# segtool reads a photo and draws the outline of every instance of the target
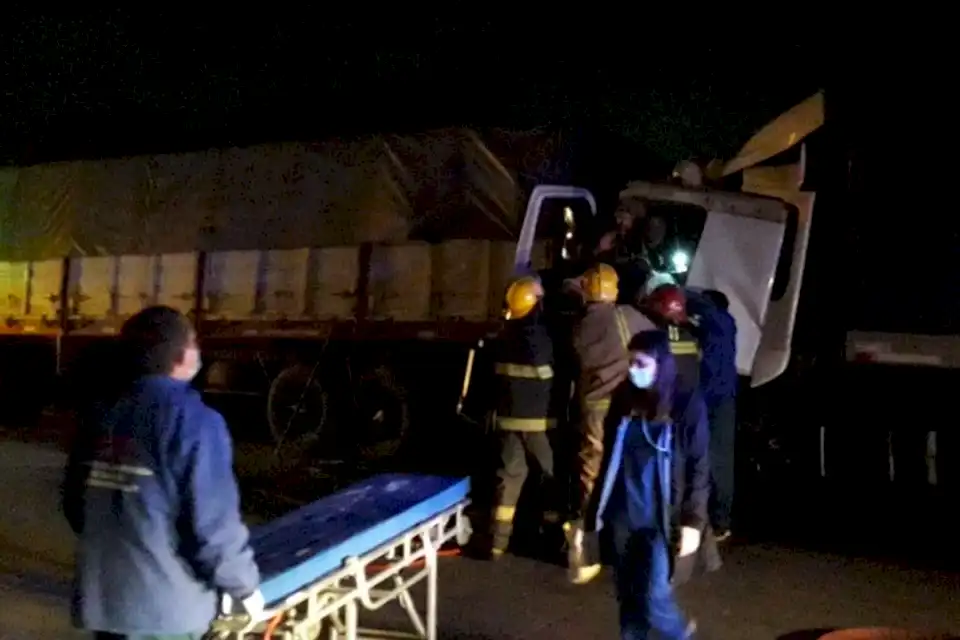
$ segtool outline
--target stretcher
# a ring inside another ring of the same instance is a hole
[[[210,636],[227,639],[258,637],[304,640],[324,637],[333,640],[357,640],[387,638],[413,638],[437,640],[437,567],[440,547],[453,540],[465,546],[472,531],[464,510],[469,503],[470,480],[399,474],[378,475],[299,509],[252,531],[251,540],[261,572],[261,591],[268,606],[261,619],[222,618],[215,621]],[[404,609],[414,632],[361,628],[359,620],[360,611],[375,611],[394,600]],[[425,581],[425,601],[422,615],[410,589]]]

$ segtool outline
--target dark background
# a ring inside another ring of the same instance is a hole
[[[11,7],[0,30],[3,91],[0,100],[0,161],[18,164],[387,132],[402,132],[449,125],[560,129],[581,143],[581,181],[607,194],[629,179],[660,174],[685,157],[730,157],[759,126],[820,88],[827,90],[830,144],[810,165],[822,174],[808,283],[815,310],[807,302],[801,318],[801,342],[813,316],[828,315],[830,327],[943,333],[957,330],[957,289],[958,225],[945,189],[952,179],[952,103],[941,56],[922,39],[898,48],[875,37],[801,32],[791,39],[757,26],[741,35],[701,33],[669,16],[548,15],[522,20],[515,16],[389,16],[372,9],[362,20],[305,9],[280,17],[268,13],[212,12],[198,15],[178,9],[93,10],[50,17]],[[816,336],[824,330],[819,320],[809,330]]]

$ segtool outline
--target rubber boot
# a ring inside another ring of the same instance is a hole
[[[587,584],[598,576],[602,569],[602,565],[599,561],[599,547],[596,534],[585,531],[580,521],[564,523],[564,531],[567,543],[567,567],[568,579],[572,584],[579,585]]]

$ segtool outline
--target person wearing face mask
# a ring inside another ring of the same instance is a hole
[[[602,570],[595,550],[590,548],[591,533],[595,519],[591,514],[596,503],[595,486],[602,466],[609,414],[614,425],[620,419],[611,408],[612,393],[627,377],[631,357],[627,348],[632,337],[640,332],[656,328],[652,321],[631,305],[617,305],[619,279],[613,267],[601,263],[588,270],[580,280],[587,307],[574,328],[573,341],[578,367],[576,394],[580,411],[580,443],[577,460],[579,484],[570,519],[565,526],[568,542],[568,577],[574,584],[583,584],[593,579]]]
[[[238,487],[232,469],[232,444],[223,417],[204,404],[190,384],[202,367],[195,331],[187,318],[169,307],[150,307],[134,315],[122,327],[119,340],[120,368],[126,379],[113,382],[86,412],[69,456],[62,489],[62,508],[77,539],[77,558],[72,617],[76,627],[93,632],[96,638],[201,638],[218,613],[259,615],[265,607],[259,588],[259,573],[240,512]]]
[[[656,330],[639,333],[630,342],[631,359],[627,381],[617,391],[618,401],[630,408],[616,427],[599,495],[596,530],[609,528],[614,552],[614,574],[622,640],[644,640],[653,631],[668,640],[684,640],[693,637],[695,625],[686,619],[676,600],[671,583],[671,512],[674,507],[683,515],[679,555],[685,558],[695,553],[700,544],[700,529],[706,516],[705,493],[682,492],[679,504],[674,505],[672,457],[677,449],[676,441],[684,444],[686,458],[706,458],[708,437],[705,413],[686,423],[673,422],[676,375],[676,365],[665,331]],[[687,486],[698,486],[699,478],[689,476]]]
[[[517,505],[529,471],[527,459],[532,459],[539,469],[541,485],[539,497],[544,509],[544,525],[559,527],[560,494],[555,475],[554,451],[547,433],[556,426],[554,392],[554,348],[543,315],[542,302],[544,291],[538,277],[528,276],[517,279],[508,287],[505,297],[505,327],[495,347],[495,372],[499,382],[494,423],[499,442],[500,464],[492,517],[491,556],[496,559],[505,552],[510,542]]]

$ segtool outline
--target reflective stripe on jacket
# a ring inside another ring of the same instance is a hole
[[[689,328],[682,326],[670,325],[666,327],[670,345],[671,352],[674,356],[677,368],[677,391],[681,393],[698,389],[700,382],[700,364],[701,353],[695,336]]]
[[[540,314],[536,312],[533,316],[509,322],[505,328],[497,347],[494,369],[497,376],[499,389],[496,407],[495,425],[501,430],[532,432],[544,431],[555,426],[556,420],[552,414],[553,368],[553,345],[548,331]]]

